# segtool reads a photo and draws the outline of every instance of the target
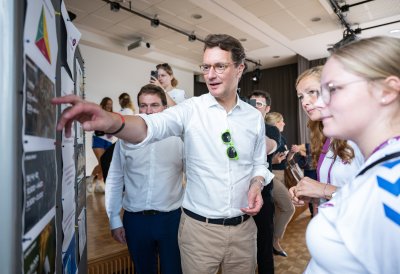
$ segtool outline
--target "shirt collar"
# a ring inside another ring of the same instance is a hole
[[[207,105],[207,107],[218,106],[219,104],[215,98],[215,97],[210,94],[211,93],[206,93],[208,94],[205,94],[205,102]],[[242,100],[241,100],[238,94],[236,94],[237,100],[236,104],[233,108],[232,110],[236,108],[236,107],[243,108],[243,104],[245,104],[247,103]]]

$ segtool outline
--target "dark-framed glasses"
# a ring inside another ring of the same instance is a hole
[[[226,130],[226,131],[222,133],[221,138],[224,144],[228,145],[226,152],[229,159],[237,160],[239,159],[238,154],[236,150],[232,141],[231,135],[229,130]]]
[[[201,63],[200,68],[203,74],[208,74],[212,67],[216,73],[221,74],[231,65],[234,63],[217,63],[212,65],[210,64],[202,64]]]
[[[321,95],[322,99],[325,104],[329,104],[331,99],[331,94],[339,90],[341,90],[345,88],[346,86],[357,83],[362,82],[368,82],[371,80],[365,79],[359,79],[357,80],[351,81],[346,83],[338,84],[331,82],[321,84]]]

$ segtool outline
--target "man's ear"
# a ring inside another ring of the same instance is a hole
[[[240,79],[243,73],[245,67],[244,63],[242,63],[238,65],[238,73],[237,75],[239,79]]]
[[[384,80],[384,84],[382,88],[381,98],[381,103],[386,105],[391,103],[399,98],[400,94],[400,78],[396,76],[389,76]]]

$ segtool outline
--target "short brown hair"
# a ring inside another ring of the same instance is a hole
[[[232,59],[236,66],[240,64],[244,63],[245,58],[245,54],[244,49],[240,41],[233,37],[229,35],[225,34],[210,34],[205,38],[204,45],[204,51],[209,48],[219,47],[221,49],[232,53],[231,54]]]
[[[141,88],[137,96],[137,101],[139,106],[140,105],[139,98],[141,95],[146,94],[150,94],[157,95],[161,100],[163,106],[167,106],[167,99],[164,90],[160,87],[156,85],[152,84],[147,84]]]

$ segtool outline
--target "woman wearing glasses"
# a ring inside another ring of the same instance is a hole
[[[321,206],[318,216],[312,220],[307,230],[307,242],[312,258],[305,273],[400,273],[399,255],[400,251],[400,93],[400,39],[388,37],[375,37],[357,41],[336,50],[328,60],[323,70],[321,81],[321,99],[316,103],[321,110],[325,136],[353,140],[359,147],[366,160],[358,174],[351,182],[342,188],[332,200]]]
[[[300,206],[309,202],[312,197],[316,205],[329,199],[335,195],[337,189],[351,181],[364,161],[363,157],[359,149],[354,143],[336,139],[326,138],[322,132],[323,126],[321,120],[321,115],[320,111],[315,105],[320,92],[320,79],[322,70],[322,66],[318,66],[310,69],[302,73],[298,78],[296,82],[297,95],[302,105],[303,109],[309,118],[308,126],[310,130],[311,144],[311,151],[313,160],[313,164],[317,169],[317,180],[305,177],[294,187],[289,190],[294,204]],[[317,214],[316,209],[312,213]]]
[[[157,77],[152,76],[150,82],[150,83],[154,84],[163,88],[166,93],[167,97],[167,102],[169,107],[180,103],[184,101],[186,96],[185,91],[181,89],[177,89],[178,81],[175,77],[172,69],[170,65],[166,63],[158,64],[156,67],[158,73]]]

